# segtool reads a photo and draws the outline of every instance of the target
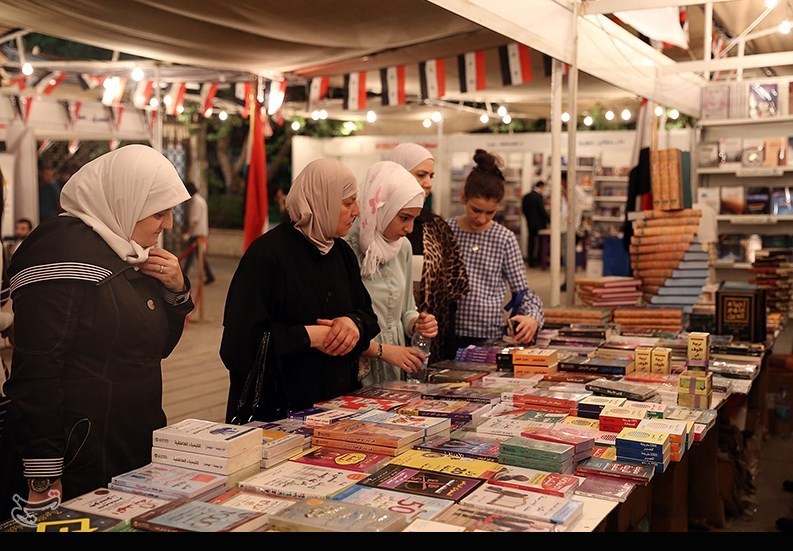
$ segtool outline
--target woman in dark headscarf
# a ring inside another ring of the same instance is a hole
[[[220,355],[230,374],[230,384],[227,421],[235,417],[237,404],[264,332],[269,330],[271,337],[264,386],[264,406],[256,418],[265,421],[285,418],[290,411],[303,409],[359,388],[357,361],[379,330],[369,295],[362,282],[358,262],[351,248],[342,238],[348,233],[360,211],[357,202],[358,185],[349,168],[334,159],[318,159],[308,164],[296,178],[286,198],[286,206],[291,223],[281,224],[255,240],[244,253],[230,285],[226,302]]]

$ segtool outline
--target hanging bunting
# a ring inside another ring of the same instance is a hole
[[[310,79],[308,85],[308,93],[307,110],[309,111],[313,110],[320,100],[327,96],[329,85],[329,77],[319,77]]]
[[[367,103],[366,80],[366,71],[345,74],[344,79],[344,86],[343,109],[348,110],[362,110],[366,109]]]
[[[404,65],[400,65],[381,69],[380,71],[382,91],[381,97],[382,105],[386,106],[391,105],[400,105],[406,103],[405,86],[405,69]]]
[[[440,58],[423,61],[419,63],[419,70],[421,97],[427,99],[439,99],[445,96],[446,84],[445,60]]]
[[[80,142],[80,141],[76,139],[73,139],[68,141],[67,150],[69,154],[69,157],[73,157],[79,148]]]
[[[124,77],[109,77],[104,84],[105,88],[101,102],[107,106],[119,104],[121,102],[126,86],[127,79]]]
[[[246,119],[249,117],[252,95],[252,82],[246,82],[236,83],[235,86],[234,93],[236,102],[242,106],[241,116]]]
[[[53,145],[53,141],[51,140],[40,140],[39,145],[37,150],[37,154],[39,157]]]
[[[66,73],[56,70],[46,74],[34,84],[38,95],[49,95],[66,77]]]
[[[84,73],[80,74],[79,83],[83,89],[88,90],[96,88],[104,83],[105,78],[106,77],[92,74]]]
[[[28,77],[24,75],[21,75],[16,77],[8,79],[8,84],[10,88],[14,91],[20,92],[24,90],[27,86]]]
[[[464,93],[477,91],[485,88],[485,67],[484,52],[481,50],[459,54],[458,59],[460,91]]]
[[[211,83],[206,83],[202,84],[200,94],[200,111],[203,116],[207,118],[211,117],[213,112],[213,103],[217,92],[218,86],[218,82],[213,82]]]
[[[526,45],[514,42],[499,47],[499,54],[502,78],[502,81],[505,86],[522,84],[531,82],[533,79],[533,75],[530,58],[530,49]]]
[[[111,151],[115,151],[113,150],[117,149],[121,142],[117,139],[110,139],[108,143],[110,152]]]
[[[121,125],[122,120],[125,109],[125,105],[118,105],[116,106],[112,106],[110,107],[112,115],[112,123],[114,131],[118,131]]]
[[[286,80],[272,80],[269,85],[269,91],[267,101],[267,115],[273,115],[280,110],[284,101],[287,84]]]
[[[142,109],[148,106],[152,96],[154,84],[154,80],[144,80],[137,83],[133,96],[133,104],[135,108]]]
[[[165,106],[165,113],[168,115],[176,116],[182,111],[186,90],[186,82],[173,82],[169,90],[163,99]]]

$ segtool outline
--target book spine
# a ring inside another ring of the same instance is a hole
[[[312,444],[318,446],[323,446],[356,451],[379,453],[384,455],[395,456],[405,450],[394,447],[388,447],[379,445],[356,442],[345,441],[315,436],[312,437]]]
[[[241,446],[235,446],[230,442],[219,442],[209,441],[189,435],[172,435],[159,433],[155,430],[152,435],[152,446],[157,447],[216,456],[221,457],[229,457],[239,452]]]
[[[574,364],[560,363],[558,367],[559,371],[567,371],[604,374],[624,375],[633,370],[623,366],[610,366],[591,364]]]

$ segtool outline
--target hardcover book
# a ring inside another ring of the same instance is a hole
[[[778,84],[774,83],[750,83],[748,88],[749,92],[748,99],[748,111],[749,117],[754,119],[774,117],[779,114],[778,105]]]
[[[273,528],[280,531],[305,532],[398,532],[403,530],[408,523],[406,515],[363,504],[326,499],[312,498],[294,503],[285,509],[269,516],[270,523]]]
[[[389,464],[399,465],[437,472],[453,474],[475,478],[490,479],[501,470],[501,466],[494,462],[471,457],[455,457],[447,454],[425,450],[413,449],[402,453],[392,459]]]
[[[472,492],[461,500],[461,504],[470,505],[497,512],[511,514],[557,525],[566,530],[583,516],[583,502],[575,500],[516,488],[510,488],[486,483]]]
[[[298,455],[291,457],[291,461],[313,465],[349,470],[369,474],[378,470],[388,462],[392,457],[388,455],[371,452],[353,451],[317,446],[309,449]]]
[[[411,522],[417,519],[432,519],[451,506],[452,502],[446,499],[418,495],[387,489],[382,489],[359,485],[354,485],[333,495],[334,500],[360,504],[378,508],[394,513],[399,513],[407,516],[407,520]]]
[[[553,532],[560,531],[555,524],[538,521],[508,513],[504,513],[464,504],[454,504],[435,518],[436,521],[465,527],[469,531],[506,532]]]
[[[178,499],[136,516],[131,519],[131,527],[147,531],[162,532],[252,532],[265,527],[268,521],[268,517],[262,513],[200,501],[182,499]]]
[[[155,508],[168,502],[168,500],[105,488],[100,488],[62,503],[63,507],[76,511],[95,514],[120,520],[127,520],[137,515]]]
[[[241,481],[238,485],[244,489],[271,495],[298,498],[306,498],[313,497],[326,498],[341,490],[358,482],[366,476],[365,474],[343,469],[338,469],[304,464],[296,462],[287,461]]]
[[[365,486],[400,491],[407,493],[458,501],[470,493],[483,483],[482,479],[461,476],[390,464],[357,483]]]
[[[153,431],[152,439],[154,447],[188,451],[221,457],[231,457],[255,447],[261,447],[262,443],[261,432],[257,427],[244,426],[193,419],[186,419],[180,422]]]

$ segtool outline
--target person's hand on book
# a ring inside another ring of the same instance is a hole
[[[425,358],[424,354],[415,348],[395,345],[383,345],[383,349],[382,360],[403,370],[409,375],[414,376],[422,372]]]
[[[341,316],[333,319],[318,319],[317,323],[322,326],[326,326],[330,328],[323,342],[321,349],[324,353],[333,356],[340,356],[349,353],[356,345],[360,337],[360,333],[357,326],[351,318],[345,316]]]
[[[533,339],[539,327],[539,322],[533,317],[526,315],[518,315],[510,317],[510,319],[514,324],[514,332],[513,341],[520,343],[528,343]]]

